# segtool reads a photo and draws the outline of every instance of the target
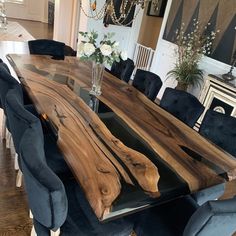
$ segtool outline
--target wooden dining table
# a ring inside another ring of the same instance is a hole
[[[56,136],[58,145],[63,154],[66,161],[84,192],[87,199],[98,218],[102,221],[117,217],[180,197],[236,178],[236,159],[229,154],[210,142],[195,131],[151,101],[143,94],[130,85],[122,81],[105,71],[102,86],[102,94],[96,97],[89,94],[91,87],[91,72],[92,66],[90,62],[85,62],[75,57],[67,57],[63,60],[54,60],[50,56],[17,54],[8,54],[7,58],[35,105],[38,111],[52,126]]]

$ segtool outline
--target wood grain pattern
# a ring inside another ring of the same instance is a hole
[[[106,127],[97,116],[79,97],[75,96],[67,86],[57,83],[35,73],[23,68],[18,68],[17,73],[24,78],[25,87],[28,88],[34,102],[41,113],[45,113],[58,129],[58,144],[62,151],[67,161],[84,190],[88,199],[98,218],[103,219],[110,211],[112,204],[119,195],[121,190],[120,174],[128,184],[134,184],[129,176],[119,163],[110,153],[100,140],[101,139],[108,145],[129,170],[132,175],[143,189],[149,194],[154,197],[159,196],[158,185],[159,175],[156,166],[145,156],[127,147],[112,135]]]
[[[77,86],[89,90],[91,86],[91,65],[80,61],[76,58],[68,57],[63,61],[55,61],[46,56],[14,55],[10,55],[9,59],[34,100],[39,110],[47,114],[59,130],[59,144],[63,151],[70,166],[81,171],[75,174],[82,185],[90,202],[96,213],[100,217],[109,212],[112,204],[119,194],[121,189],[120,182],[121,175],[129,184],[134,184],[127,173],[119,164],[97,137],[99,136],[113,151],[127,167],[142,188],[151,195],[158,196],[159,194],[156,183],[158,182],[159,176],[157,171],[150,161],[149,163],[146,157],[126,147],[109,132],[92,111],[72,92]],[[201,189],[236,178],[236,160],[230,155],[209,142],[193,130],[149,100],[141,93],[131,86],[113,77],[110,73],[105,73],[102,88],[102,95],[98,98],[109,107],[134,131],[138,134],[166,165],[187,183],[191,192]],[[59,74],[61,79],[60,83],[53,81]],[[78,147],[86,147],[86,152],[83,148],[78,155]],[[107,174],[111,180],[106,184]],[[87,187],[92,188],[90,193]],[[93,199],[96,194],[99,198]],[[90,162],[83,163],[85,159]],[[87,180],[92,181],[88,184]],[[86,181],[83,179],[87,176]]]

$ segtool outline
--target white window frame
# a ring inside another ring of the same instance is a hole
[[[25,2],[25,0],[5,0],[6,3],[11,3],[20,4],[24,4]]]

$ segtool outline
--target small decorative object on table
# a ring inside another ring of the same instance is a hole
[[[203,70],[199,69],[198,64],[201,59],[203,55],[207,55],[211,54],[211,50],[212,44],[216,36],[216,32],[209,31],[208,26],[210,26],[210,22],[206,27],[200,27],[198,22],[194,18],[193,24],[192,31],[187,34],[184,30],[184,22],[180,29],[176,31],[176,41],[177,47],[175,51],[177,58],[174,69],[173,69],[167,73],[167,78],[173,78],[177,80],[178,84],[176,88],[182,90],[186,91],[189,85],[195,86],[197,85],[201,86],[201,82],[203,78]]]
[[[101,87],[104,69],[106,64],[111,65],[115,61],[119,62],[121,57],[123,60],[127,60],[127,56],[126,52],[122,52],[118,51],[119,43],[111,40],[115,33],[108,33],[104,35],[102,40],[98,44],[98,33],[94,31],[89,32],[79,32],[85,39],[78,45],[78,50],[77,55],[81,60],[85,60],[92,61],[92,88],[89,94],[97,96],[102,94]]]
[[[236,64],[236,51],[235,51],[233,56],[233,60],[232,65],[229,72],[225,74],[222,75],[223,79],[227,80],[225,81],[230,81],[235,79],[236,78],[232,73],[233,70]]]

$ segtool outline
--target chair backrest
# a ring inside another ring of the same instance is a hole
[[[13,77],[11,75],[9,72],[9,69],[5,63],[1,62],[0,65],[0,106],[5,112],[5,102],[6,96],[8,91],[18,85],[19,85],[18,81]]]
[[[48,166],[45,158],[43,133],[40,120],[25,109],[16,97],[14,96],[15,92],[13,88],[8,94],[6,100],[7,109],[12,115],[13,120],[9,119],[11,124],[14,124],[14,130],[12,132],[21,136],[19,144],[19,153],[20,161],[25,183],[26,190],[29,202],[29,205],[34,217],[34,219],[42,225],[49,229],[58,229],[65,221],[67,214],[68,203],[63,183],[61,181]]]
[[[147,96],[150,100],[154,101],[158,93],[161,88],[162,84],[162,82],[159,76],[149,71],[141,70],[142,69],[137,69],[132,85]]]
[[[210,201],[206,203],[199,208],[197,210],[192,216],[188,222],[185,228],[183,236],[213,236],[217,235],[226,236],[232,235],[236,230],[236,198],[226,200]]]
[[[64,49],[65,51],[65,43],[47,39],[36,39],[38,40],[34,40],[28,41],[28,43],[30,54],[45,55],[49,55],[56,59],[64,59],[65,54]]]
[[[228,115],[217,112],[212,110],[208,110],[205,115],[203,120],[202,121],[199,131],[199,133],[220,147],[225,150],[236,158],[236,118],[233,117]]]
[[[30,112],[26,111],[25,110],[23,103],[22,90],[20,85],[18,85],[11,89],[9,90],[6,96],[6,104],[5,102],[6,108],[6,113],[9,126],[12,136],[15,148],[17,153],[19,153],[19,149],[20,141],[25,131],[29,125],[30,122],[32,122],[36,121],[36,117],[31,114]]]
[[[204,107],[199,101],[196,97],[191,94],[184,91],[174,89],[170,88],[166,88],[164,92],[163,96],[160,102],[160,106],[167,111],[186,124],[192,128],[204,110]]]
[[[112,65],[110,73],[111,71],[111,75],[112,74],[118,78],[128,83],[132,74],[133,71],[135,67],[134,64],[133,60],[132,60],[128,58],[128,59],[124,61],[125,60],[120,59],[120,62],[114,62]]]
[[[74,56],[75,57],[77,53],[77,52],[70,47],[71,46],[65,45],[64,48],[64,55],[67,56]]]

